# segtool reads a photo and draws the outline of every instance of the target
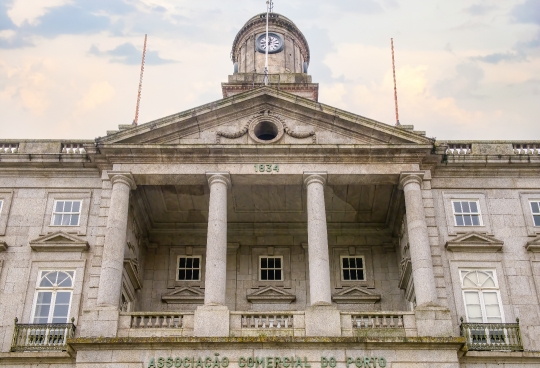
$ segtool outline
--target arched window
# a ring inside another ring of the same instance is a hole
[[[466,314],[468,322],[479,323],[503,323],[503,318],[499,290],[496,277],[494,270],[472,270],[460,270],[460,274],[462,285],[463,296],[465,304]]]
[[[52,271],[40,271],[40,276],[37,284],[33,312],[33,323],[37,324],[56,323],[67,323],[68,321],[74,282],[74,271]]]

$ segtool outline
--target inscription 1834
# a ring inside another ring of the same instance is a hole
[[[277,164],[255,164],[254,166],[255,172],[260,173],[266,173],[279,172],[279,165]]]

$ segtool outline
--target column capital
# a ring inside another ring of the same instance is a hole
[[[117,171],[108,171],[107,174],[112,184],[113,185],[119,182],[126,184],[131,190],[135,190],[137,187],[135,180],[131,172]]]
[[[304,172],[303,175],[303,180],[304,184],[306,187],[313,183],[317,183],[317,182],[323,185],[323,186],[326,185],[327,179],[327,173],[325,172]]]
[[[401,172],[399,179],[399,188],[401,189],[405,188],[408,184],[413,183],[417,183],[421,186],[425,173],[424,171],[412,171],[410,172]]]
[[[230,175],[229,172],[206,172],[206,176],[208,181],[209,186],[212,186],[212,184],[222,182],[228,189],[231,185]]]

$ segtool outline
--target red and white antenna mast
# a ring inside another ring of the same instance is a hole
[[[391,38],[391,42],[392,60],[393,75],[394,89],[395,108],[396,120],[396,126],[400,126],[398,108],[397,86],[396,82],[395,63],[393,38]]]
[[[145,59],[147,40],[147,34],[145,34],[141,65],[140,76],[139,84],[138,89],[137,101],[136,106],[135,117],[132,124],[135,126],[139,125],[138,124],[138,120],[140,103],[141,97],[142,85],[144,69]]]

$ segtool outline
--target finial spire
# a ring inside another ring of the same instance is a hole
[[[144,68],[146,51],[147,38],[147,34],[145,34],[143,50],[142,57],[141,65],[140,76],[138,91],[136,107],[135,116],[132,125],[137,126],[138,124],[139,110],[141,97]]]
[[[396,119],[396,126],[400,126],[401,125],[399,120],[398,105],[397,90],[396,77],[395,68],[394,49],[393,38],[391,38],[392,61],[393,74],[394,88],[395,109]]]

